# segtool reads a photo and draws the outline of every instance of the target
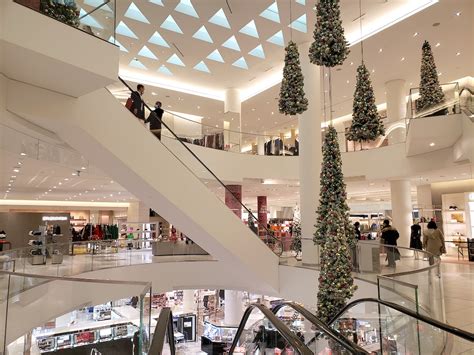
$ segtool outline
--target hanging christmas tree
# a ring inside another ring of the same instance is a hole
[[[293,236],[292,242],[291,249],[295,251],[297,255],[296,256],[298,257],[302,250],[301,231],[301,215],[300,210],[298,206],[296,206],[295,209],[292,224],[292,238]]]
[[[363,62],[357,69],[357,78],[356,87],[353,100],[353,118],[351,126],[347,135],[347,139],[351,141],[365,142],[374,140],[380,136],[385,134],[384,126],[376,106],[374,92],[371,82],[369,72]]]
[[[323,159],[321,173],[320,203],[317,212],[318,216],[314,238],[314,242],[320,246],[320,260],[321,268],[319,280],[318,303],[318,317],[327,322],[345,305],[347,300],[351,298],[356,287],[353,283],[351,257],[351,250],[356,244],[354,229],[349,219],[349,208],[346,201],[346,192],[343,177],[341,156],[335,128],[331,124],[326,132],[322,149]]]
[[[309,52],[309,56],[311,63],[321,66],[332,67],[343,64],[349,53],[348,43],[345,38],[341,19],[340,15],[339,0],[320,0],[316,6],[316,19],[315,28],[313,34],[314,41],[311,46]]]
[[[283,77],[281,85],[279,103],[279,112],[288,115],[293,115],[300,114],[307,110],[308,106],[308,101],[305,97],[304,86],[304,78],[301,69],[298,49],[296,43],[290,41],[286,48],[285,63],[283,71]]]
[[[428,109],[440,104],[445,100],[444,94],[438,80],[438,74],[433,55],[429,41],[424,41],[422,48],[422,55],[419,90],[420,98],[416,102],[416,107],[417,111]]]

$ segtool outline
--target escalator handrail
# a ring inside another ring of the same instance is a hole
[[[241,336],[247,322],[250,316],[254,309],[260,310],[264,315],[273,325],[284,338],[295,350],[298,354],[305,355],[311,355],[313,354],[309,348],[297,337],[295,333],[290,330],[270,309],[263,305],[258,303],[254,303],[249,305],[246,309],[240,323],[228,354],[233,354],[234,351]]]
[[[173,324],[173,317],[172,313],[171,308],[167,307],[161,308],[160,314],[158,319],[153,337],[148,353],[153,355],[158,354],[162,354],[165,341],[166,334],[168,334],[168,340],[170,348],[170,354],[175,355],[175,344]]]
[[[352,354],[368,354],[368,352],[358,345],[353,343],[340,333],[336,331],[323,322],[319,319],[311,312],[302,306],[296,303],[289,301],[285,301],[275,306],[272,310],[274,314],[277,314],[279,310],[285,307],[289,307],[293,309],[300,314],[311,323],[317,327],[324,335],[332,339],[338,343]]]
[[[417,313],[399,305],[394,303],[381,300],[374,298],[362,298],[353,301],[347,304],[329,323],[330,325],[337,321],[345,312],[356,305],[362,303],[367,302],[371,302],[380,304],[393,309],[401,313],[438,328],[446,332],[474,343],[474,334],[445,323],[439,321],[430,317]]]
[[[274,236],[266,226],[258,222],[258,219],[234,194],[217,176],[188,146],[183,142],[179,138],[175,132],[160,118],[159,118],[161,125],[165,127],[184,148],[210,173],[225,190],[233,196],[236,201],[238,201],[241,206],[244,210],[248,212],[249,216],[252,216],[254,221],[264,229],[265,229],[267,238],[269,235],[273,240],[281,245],[281,249],[283,252],[283,242]],[[119,80],[128,88],[131,93],[135,91],[130,87],[126,81],[119,76]],[[144,105],[150,112],[153,111],[146,103],[146,102],[142,100]],[[258,234],[257,237],[261,240],[260,236]]]

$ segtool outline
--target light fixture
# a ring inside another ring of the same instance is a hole
[[[19,154],[22,156],[26,156],[27,154],[23,152]]]
[[[82,166],[81,169],[84,170],[87,168],[84,166]]]
[[[78,174],[76,173],[72,173],[72,176],[76,176]]]
[[[419,36],[417,35],[420,33],[416,32],[413,34],[413,37]]]
[[[271,115],[274,115],[274,112],[272,110]]]
[[[439,41],[438,43],[436,43],[435,47],[439,47],[440,45]]]
[[[382,53],[383,51],[383,49],[381,47],[379,50],[379,53]]]
[[[401,61],[405,61],[405,57],[403,57],[402,56]]]
[[[12,172],[18,173],[20,170],[16,168],[12,170],[14,171]]]
[[[354,63],[352,62],[350,62],[351,67]]]
[[[442,75],[441,71],[439,74],[438,72],[438,76],[441,76]]]
[[[16,175],[12,175],[11,178],[16,178],[17,176]]]
[[[115,182],[112,180],[109,182],[112,184]]]
[[[22,162],[18,162],[17,165],[22,165],[23,163]]]
[[[70,179],[68,178],[64,178],[64,181],[68,181]]]
[[[346,80],[346,83],[349,84],[351,82],[348,80]]]
[[[53,186],[53,189],[56,189],[57,187],[58,186]]]
[[[436,145],[434,144],[436,143],[432,142],[429,144],[431,148],[432,147]]]
[[[158,95],[154,92],[150,93],[154,96]]]
[[[62,185],[62,182],[58,182],[58,185]]]
[[[461,14],[460,10],[459,12],[456,12],[456,16],[458,16],[458,18]]]
[[[457,52],[456,55],[456,56],[460,56],[461,54],[461,52]]]

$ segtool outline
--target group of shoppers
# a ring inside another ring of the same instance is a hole
[[[154,110],[151,111],[147,119],[145,119],[145,104],[142,98],[145,91],[144,85],[138,83],[137,90],[132,92],[131,96],[127,102],[127,106],[132,113],[144,124],[149,123],[150,125],[150,131],[161,141],[161,124],[164,111],[162,108],[162,103],[156,100]]]
[[[429,259],[430,266],[434,264],[434,256],[438,257],[446,252],[445,242],[443,234],[433,219],[427,224],[427,228],[422,234],[421,226],[417,223],[411,226],[410,244],[410,248],[420,250],[424,249],[430,254]],[[387,267],[396,267],[396,260],[400,260],[400,253],[397,247],[397,241],[399,238],[399,232],[395,227],[391,226],[389,219],[384,219],[381,229],[381,235],[382,243],[389,246],[386,249],[388,263]],[[360,240],[361,238],[360,223],[355,221],[354,226],[356,239]]]

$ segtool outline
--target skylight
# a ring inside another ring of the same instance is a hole
[[[254,49],[249,52],[248,53],[248,54],[258,58],[265,59],[265,54],[262,45],[258,45],[258,46],[254,48]]]
[[[81,8],[80,11],[80,15],[81,21],[80,19],[81,24],[93,27],[99,29],[103,29],[104,27],[91,15],[87,15],[86,11]]]
[[[185,67],[185,65],[179,57],[175,54],[174,54],[166,61],[169,63],[180,66]]]
[[[101,11],[113,12],[111,8],[106,4],[103,3],[106,1],[102,0],[85,0],[83,4],[88,5],[94,8],[101,6]]]
[[[133,31],[131,31],[129,27],[122,21],[121,20],[116,29],[116,33],[121,35],[135,39],[139,39],[138,38]]]
[[[162,28],[178,33],[183,34],[182,30],[180,28],[171,15],[169,15],[161,25],[161,29]]]
[[[222,8],[214,14],[209,20],[209,22],[219,26],[224,27],[229,29],[231,28],[226,16]]]
[[[199,18],[199,17],[193,6],[191,2],[191,0],[180,0],[179,4],[176,6],[175,11],[197,18]]]
[[[253,37],[258,38],[259,38],[258,32],[254,20],[252,20],[239,31],[241,33],[246,34]]]
[[[166,75],[171,76],[174,74],[164,65],[161,65],[158,70],[158,72],[159,72]]]
[[[141,63],[138,59],[133,59],[129,64],[129,66],[140,69],[147,70],[147,67]]]
[[[267,38],[267,42],[269,42],[283,47],[284,45],[284,40],[282,31],[280,29],[280,31],[276,33],[268,39]]]
[[[194,38],[211,43],[213,43],[213,41],[209,34],[204,25],[200,28],[199,28],[193,36],[193,38]]]
[[[302,5],[305,5],[306,3],[306,1],[304,0],[296,0],[296,2]]]
[[[280,23],[280,20],[278,8],[276,1],[265,10],[260,14],[260,16],[274,22],[279,23]]]
[[[242,57],[238,59],[231,65],[238,67],[242,69],[248,69],[248,66],[244,58]]]
[[[305,33],[307,32],[307,27],[306,14],[304,14],[292,22],[289,26],[290,27],[298,31]]]
[[[163,47],[170,48],[170,47],[168,44],[160,34],[156,31],[155,32],[148,41],[150,43],[158,45]]]
[[[202,61],[195,65],[193,69],[203,72],[210,73],[210,71],[206,64]]]
[[[222,56],[218,50],[217,48],[216,50],[215,50],[207,56],[207,60],[208,59],[219,62],[223,63],[225,62]]]
[[[125,13],[124,16],[131,19],[148,24],[150,24],[150,22],[148,20],[134,3],[132,2]]]
[[[222,46],[236,51],[240,51],[240,48],[236,39],[235,36],[231,36],[228,40],[223,43]]]
[[[154,53],[146,46],[146,45],[142,47],[142,48],[138,53],[138,55],[148,58],[156,60],[158,59]]]
[[[120,50],[124,52],[129,52],[117,39],[112,36],[111,35],[108,41],[111,43],[113,43],[118,46],[119,46]]]
[[[164,5],[162,1],[163,0],[149,0],[149,2],[157,5],[165,7],[164,6]]]

